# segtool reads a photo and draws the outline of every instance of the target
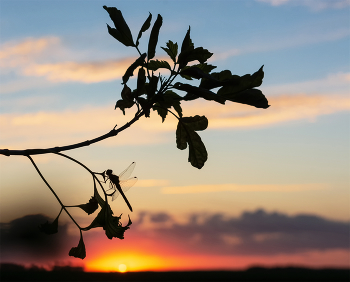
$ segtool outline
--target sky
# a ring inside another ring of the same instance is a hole
[[[128,213],[133,223],[123,239],[108,240],[101,228],[83,233],[88,256],[82,261],[68,256],[69,249],[79,243],[79,232],[65,213],[60,217],[58,234],[48,236],[38,233],[36,226],[57,216],[60,207],[27,158],[20,156],[0,156],[1,186],[0,193],[1,262],[48,265],[71,263],[84,266],[87,271],[118,271],[119,265],[124,264],[128,271],[153,270],[177,270],[244,269],[254,265],[267,266],[349,267],[350,131],[350,83],[350,0],[303,0],[111,1],[38,1],[0,0],[0,147],[10,149],[45,148],[74,144],[105,134],[116,125],[120,126],[132,118],[137,109],[128,109],[125,116],[114,107],[122,89],[121,79],[127,68],[138,56],[135,49],[122,45],[108,34],[106,24],[114,25],[102,5],[120,8],[135,38],[150,12],[153,16],[152,25],[158,13],[163,17],[155,58],[166,59],[166,53],[161,49],[169,39],[180,45],[190,25],[193,45],[204,47],[214,54],[208,62],[218,67],[214,71],[228,70],[237,75],[252,74],[263,65],[265,74],[261,89],[271,105],[268,109],[259,109],[246,105],[228,102],[224,106],[197,100],[182,104],[184,116],[205,115],[209,121],[208,129],[199,133],[208,151],[208,160],[202,169],[193,168],[187,160],[188,150],[178,151],[175,138],[176,120],[170,115],[163,124],[155,111],[150,118],[143,118],[117,136],[89,146],[65,152],[83,163],[93,171],[101,172],[109,168],[118,174],[135,160],[136,166],[133,174],[139,180],[126,194],[134,210],[131,214],[121,197],[110,204],[116,215],[122,214],[123,225],[128,222]],[[78,165],[59,156],[47,154],[32,156],[45,177],[66,206],[86,203],[94,193],[91,176]],[[72,214],[80,223],[88,225],[94,217],[72,208]],[[140,41],[140,49],[146,51],[150,31],[146,31]],[[128,84],[132,87],[136,84],[135,75]]]

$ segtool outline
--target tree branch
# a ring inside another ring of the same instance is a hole
[[[137,113],[134,118],[121,127],[117,129],[113,129],[109,132],[103,135],[93,139],[78,143],[59,147],[55,147],[43,149],[32,149],[18,150],[0,149],[0,155],[10,156],[13,155],[20,155],[24,156],[44,154],[51,153],[56,153],[60,152],[79,148],[83,147],[88,146],[91,144],[96,143],[105,139],[115,136],[120,132],[131,126],[134,123],[141,117],[145,114],[142,110],[141,112]]]

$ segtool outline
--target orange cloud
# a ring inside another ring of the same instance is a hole
[[[5,43],[3,47],[0,51],[0,66],[3,72],[14,70],[18,73],[25,76],[43,77],[49,81],[56,82],[66,82],[75,81],[85,83],[94,83],[119,79],[123,76],[128,67],[135,61],[137,57],[129,57],[121,59],[90,62],[78,62],[72,61],[49,63],[44,63],[38,62],[60,57],[64,46],[60,45],[60,39],[56,37],[43,37],[36,39],[32,38],[26,39],[21,42],[11,42]],[[166,60],[171,63],[169,58],[157,58],[161,60]],[[14,88],[14,85],[5,85],[7,87]]]
[[[186,107],[185,113],[196,114],[205,114],[209,120],[209,129],[241,128],[258,127],[264,127],[292,121],[303,120],[315,121],[318,116],[336,113],[350,110],[350,97],[343,95],[312,95],[299,94],[295,95],[282,95],[269,98],[269,103],[271,107],[267,109],[258,109],[244,105],[227,102],[226,106],[217,105],[213,106],[206,102],[201,104],[200,102],[188,108]],[[199,113],[197,109],[201,109]]]
[[[20,66],[26,64],[30,63],[36,58],[42,55],[43,52],[48,50],[52,48],[60,42],[59,38],[51,36],[36,39],[32,38],[28,38],[21,42],[8,42],[4,44],[0,51],[0,66],[3,72],[5,68],[12,68]]]
[[[47,112],[42,112],[26,114],[3,114],[0,118],[0,128],[2,133],[0,139],[3,147],[12,148],[26,146],[51,146],[64,145],[94,138],[106,133],[114,127],[116,123],[121,127],[131,116],[124,116],[119,112],[114,111],[111,107],[88,107],[77,111]],[[204,101],[195,101],[183,106],[185,116],[200,114],[206,115],[209,120],[209,129],[231,129],[265,127],[293,121],[307,120],[313,122],[320,116],[342,112],[350,110],[350,97],[343,95],[290,95],[276,96],[269,99],[272,106],[266,110],[229,102],[224,106]],[[151,112],[151,118],[142,118],[128,129],[122,132],[116,137],[98,143],[105,146],[136,145],[168,142],[170,137],[166,133],[176,131],[177,120],[171,116],[163,123],[156,112]],[[133,108],[127,111],[132,112]]]
[[[36,64],[30,65],[23,70],[23,74],[27,76],[33,76],[44,77],[51,81],[56,82],[78,81],[85,83],[93,83],[118,79],[122,77],[127,69],[136,59],[136,57],[119,60],[96,62],[84,62],[80,63],[74,62],[67,62],[52,64]]]
[[[322,190],[328,187],[324,184],[276,184],[254,185],[238,184],[228,183],[230,184],[201,185],[179,186],[165,187],[160,191],[164,194],[184,194],[203,193],[222,192],[226,191],[241,192],[295,192],[313,190]]]

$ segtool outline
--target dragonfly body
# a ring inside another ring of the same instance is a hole
[[[129,202],[124,193],[125,192],[136,183],[137,179],[136,177],[131,178],[127,179],[131,174],[136,164],[134,161],[131,165],[118,176],[114,174],[113,175],[113,171],[109,169],[105,171],[107,178],[110,182],[110,189],[108,190],[114,190],[111,194],[107,194],[107,195],[112,196],[112,201],[116,199],[120,193],[128,206],[131,212],[132,211],[133,211],[131,206]]]

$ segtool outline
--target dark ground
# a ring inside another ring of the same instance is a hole
[[[72,267],[55,267],[52,271],[48,271],[35,267],[27,269],[20,265],[12,264],[0,264],[0,281],[115,281],[122,282],[127,281],[131,282],[142,281],[150,281],[155,282],[162,281],[179,281],[183,282],[190,281],[279,281],[350,281],[350,269],[313,269],[289,267],[285,268],[263,268],[257,267],[242,271],[199,271],[177,272],[138,272],[116,273],[100,273],[84,272],[82,268]]]

